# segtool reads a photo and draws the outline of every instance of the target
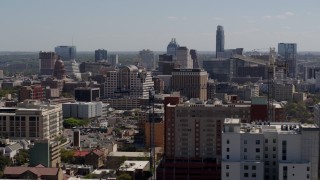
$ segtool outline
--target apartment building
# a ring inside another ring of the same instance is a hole
[[[17,107],[13,107],[7,108],[4,107],[0,108],[0,135],[12,139],[19,139],[24,138],[29,140],[42,139],[53,139],[61,133],[63,128],[62,124],[63,120],[62,115],[62,109],[60,106],[47,104],[43,104],[38,101],[34,100],[27,100],[22,103],[19,103]]]
[[[66,118],[73,117],[77,118],[88,119],[102,116],[107,114],[107,112],[108,104],[105,104],[101,102],[77,102],[73,103],[69,102],[70,103],[66,103],[62,104],[63,113],[63,117]]]
[[[157,171],[157,177],[168,179],[220,179],[221,157],[221,132],[223,128],[223,122],[226,117],[236,117],[240,118],[245,122],[249,122],[250,118],[250,104],[244,104],[234,105],[236,104],[224,105],[219,102],[215,102],[212,104],[207,104],[202,101],[193,99],[188,102],[182,103],[177,102],[175,105],[171,104],[166,105],[165,114],[165,155],[164,159],[160,164]]]
[[[319,127],[313,124],[264,122],[240,123],[240,119],[233,119],[231,118],[224,121],[224,127],[222,135],[222,164],[221,168],[222,174],[222,180],[253,179],[278,180],[298,180],[309,179],[318,180],[319,144]]]

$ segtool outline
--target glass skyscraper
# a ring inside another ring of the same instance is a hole
[[[55,53],[64,61],[68,61],[77,59],[76,58],[76,46],[59,46],[55,47]]]
[[[278,54],[286,61],[287,67],[287,73],[288,77],[290,77],[295,78],[297,75],[297,44],[295,43],[279,43],[278,46]]]
[[[224,46],[225,42],[224,33],[223,26],[218,25],[217,27],[216,36],[216,57],[218,57],[217,53],[218,54],[220,52],[224,52]]]

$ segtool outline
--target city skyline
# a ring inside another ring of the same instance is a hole
[[[246,1],[246,2],[231,0],[225,2],[205,0],[201,1],[172,1],[166,0],[159,2],[150,2],[145,0],[137,1],[88,1],[83,0],[57,1],[48,1],[32,0],[24,4],[16,0],[2,2],[0,8],[0,21],[2,25],[0,32],[1,36],[0,51],[53,51],[55,46],[64,45],[76,45],[78,51],[92,51],[101,48],[111,51],[138,51],[142,49],[150,49],[154,51],[165,51],[166,47],[172,38],[176,38],[177,42],[182,46],[201,51],[216,51],[216,28],[219,24],[224,27],[226,49],[242,47],[247,51],[255,49],[266,49],[270,47],[276,47],[279,42],[298,44],[298,51],[319,51],[317,44],[320,39],[317,33],[320,29],[320,24],[315,21],[320,15],[317,9],[320,2],[315,0],[304,2],[296,0]]]

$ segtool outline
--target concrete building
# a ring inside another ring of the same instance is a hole
[[[109,106],[106,104],[101,103],[103,102],[77,102],[73,103],[66,103],[62,104],[63,113],[63,117],[66,118],[73,117],[75,118],[88,119],[102,116],[103,112],[103,110],[107,110],[102,106]]]
[[[100,99],[100,88],[82,87],[78,87],[80,88],[75,88],[74,92],[75,98],[76,101],[89,102],[91,102],[96,101]]]
[[[42,75],[46,75],[50,76],[53,75],[54,66],[57,59],[57,57],[56,53],[52,52],[46,52],[40,51],[39,54],[39,74]]]
[[[99,50],[95,50],[95,62],[103,60],[107,60],[107,50],[103,49],[97,49]]]
[[[216,35],[216,58],[218,58],[218,53],[220,52],[224,52],[225,39],[224,35],[224,31],[223,26],[219,25],[217,26]]]
[[[292,101],[293,99],[293,95],[295,92],[295,85],[293,84],[273,84],[273,98],[277,101]]]
[[[117,110],[131,110],[136,108],[140,108],[141,106],[140,99],[136,98],[109,98],[107,99],[103,99],[101,102],[110,104],[110,108],[111,107]]]
[[[154,86],[152,81],[151,72],[147,71],[143,69],[139,69],[138,67],[133,65],[128,65],[130,66],[123,66],[119,68],[120,69],[114,71],[110,71],[107,73],[105,85],[105,94],[104,98],[126,97],[135,98],[149,98],[149,90]]]
[[[66,75],[67,75],[75,79],[78,79],[78,81],[81,77],[80,73],[79,64],[75,59],[72,59],[68,61],[64,61],[65,69],[65,71]]]
[[[278,53],[286,62],[288,66],[287,76],[290,77],[295,78],[297,75],[297,44],[295,43],[279,43],[278,46]]]
[[[61,145],[58,143],[61,143],[57,141],[41,140],[37,140],[34,144],[32,148],[31,147],[29,151],[30,159],[30,166],[36,166],[40,164],[46,167],[55,167],[59,168],[61,163],[60,152]]]
[[[157,178],[174,179],[220,179],[221,151],[221,132],[223,128],[223,122],[226,117],[240,117],[244,122],[248,122],[250,118],[250,105],[224,105],[218,102],[206,104],[198,100],[179,104],[178,102],[174,103],[177,105],[167,104],[165,110],[165,155],[164,159],[160,164],[157,171]]]
[[[283,180],[292,179],[297,180],[307,179],[318,180],[319,145],[319,126],[312,124],[286,123],[274,123],[262,122],[247,124],[241,124],[239,119],[226,119],[224,122],[224,127],[222,135],[222,164],[221,168],[222,176],[222,180],[253,179],[276,179]]]
[[[119,59],[118,54],[111,54],[109,57],[108,62],[112,65],[110,66],[115,67],[118,63],[118,57]]]
[[[101,62],[82,62],[79,66],[80,73],[83,73],[90,72],[92,77],[93,76],[103,74],[104,69],[105,70],[111,70],[112,68],[109,62],[99,61]]]
[[[187,47],[183,47],[181,46],[177,49],[176,54],[176,58],[175,62],[181,67],[179,68],[188,69],[192,69],[193,67],[193,61],[191,57],[189,49]]]
[[[160,74],[165,75],[171,75],[173,70],[173,69],[178,68],[181,66],[175,61],[173,61],[173,57],[172,55],[162,54],[163,55],[159,55],[158,70]]]
[[[199,98],[203,100],[207,100],[207,89],[208,75],[206,71],[199,69],[175,69],[172,73],[172,89],[175,91],[180,91],[180,93],[190,99],[191,98]]]
[[[34,100],[26,100],[25,102],[21,103],[17,107],[5,108],[0,108],[0,132],[1,136],[6,137],[13,139],[19,139],[24,138],[29,140],[42,139],[52,139],[58,136],[62,131],[63,126],[62,125],[63,118],[62,117],[62,108],[58,106],[47,104],[42,104]]]
[[[55,52],[64,62],[72,60],[75,60],[76,58],[76,46],[59,46],[55,47]]]
[[[73,132],[73,147],[80,148],[81,144],[80,145],[81,134],[79,129],[75,129]]]
[[[154,52],[148,49],[144,49],[140,51],[139,50],[140,65],[148,70],[152,70],[155,69],[155,57]]]

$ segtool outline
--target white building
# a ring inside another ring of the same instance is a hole
[[[63,117],[65,118],[72,117],[77,118],[88,119],[92,118],[99,117],[106,114],[107,108],[104,108],[109,105],[101,102],[81,102],[69,103],[71,102],[62,104],[63,113]]]
[[[177,57],[176,61],[180,66],[180,68],[193,68],[193,62],[188,48],[186,47],[179,47],[177,50]]]
[[[241,124],[239,119],[225,119],[224,128],[222,135],[222,172],[221,176],[223,180],[263,179],[296,180],[310,179],[314,180],[318,179],[319,145],[319,127],[314,124],[284,123],[268,123],[264,122],[247,124]]]

